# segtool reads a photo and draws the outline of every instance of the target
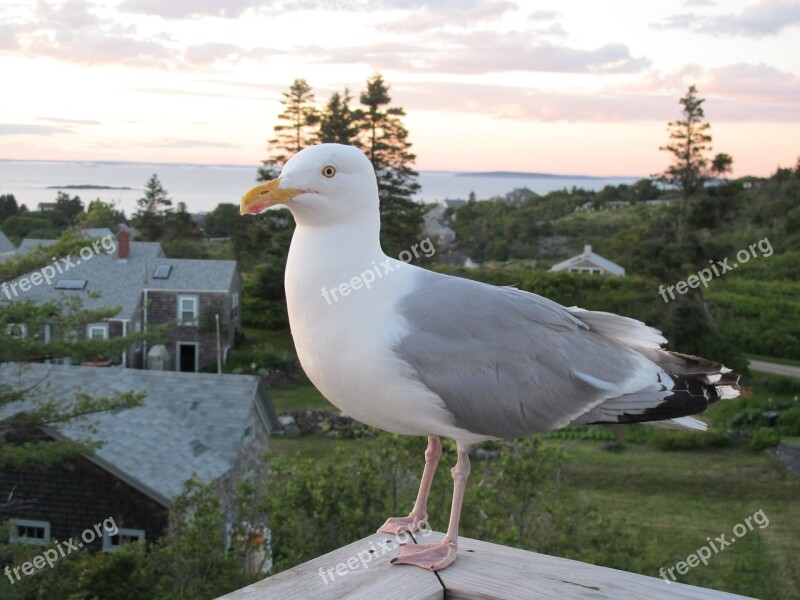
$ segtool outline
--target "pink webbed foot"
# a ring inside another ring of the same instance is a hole
[[[379,533],[384,533],[396,535],[402,532],[410,532],[412,533],[421,529],[423,525],[427,525],[427,516],[422,516],[411,514],[406,517],[391,517],[376,531]]]
[[[446,568],[455,561],[457,553],[457,542],[445,537],[442,542],[435,544],[406,544],[402,546],[399,556],[389,561],[393,564],[403,564],[416,566],[427,570],[436,571]]]

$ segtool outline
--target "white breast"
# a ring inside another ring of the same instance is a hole
[[[305,235],[298,228],[293,241],[286,272],[286,291],[291,329],[299,359],[307,376],[328,400],[354,419],[390,432],[409,435],[441,435],[466,440],[473,436],[453,425],[453,418],[439,397],[419,382],[409,366],[394,353],[395,344],[407,331],[407,322],[395,310],[396,301],[414,288],[416,268],[383,256],[372,258],[333,256],[327,261],[312,260],[314,243],[304,238],[300,244],[297,237]],[[369,288],[350,286],[354,278],[369,279],[368,269],[376,276]],[[347,296],[330,294],[345,282],[351,290]],[[322,290],[328,290],[327,299]]]

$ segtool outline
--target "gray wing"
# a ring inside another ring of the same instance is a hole
[[[429,272],[421,270],[419,287],[400,301],[397,308],[408,321],[410,332],[397,343],[396,350],[400,357],[412,366],[422,383],[440,396],[454,416],[456,425],[475,433],[504,438],[512,438],[562,427],[605,400],[634,390],[628,388],[633,373],[642,369],[643,363],[653,367],[652,379],[655,383],[657,367],[623,344],[591,330],[587,324],[561,305],[534,294]]]

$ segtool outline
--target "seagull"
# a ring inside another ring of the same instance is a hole
[[[424,466],[417,499],[408,517],[390,517],[378,531],[393,534],[418,531],[427,522],[429,490],[442,452],[440,437],[455,439],[457,449],[452,504],[447,533],[439,544],[404,545],[393,562],[438,571],[456,560],[460,512],[470,468],[469,446],[486,440],[513,439],[577,424],[605,424],[655,422],[678,428],[705,429],[705,424],[692,416],[716,400],[738,396],[738,376],[719,363],[662,349],[666,341],[658,330],[625,316],[564,306],[536,294],[436,273],[387,256],[380,246],[379,196],[374,168],[364,153],[351,145],[323,144],[303,149],[288,160],[278,178],[249,190],[241,200],[241,214],[257,214],[277,205],[289,208],[296,222],[285,273],[285,288],[290,326],[299,360],[310,380],[329,401],[357,421],[397,434],[427,437]]]

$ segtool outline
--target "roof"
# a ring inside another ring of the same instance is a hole
[[[89,239],[100,238],[108,236],[115,237],[113,232],[107,228],[85,228],[80,233],[82,237]]]
[[[467,204],[467,201],[462,199],[444,199],[443,204],[448,208],[457,208]]]
[[[51,285],[43,283],[15,296],[14,300],[30,300],[41,302],[76,296],[81,297],[85,309],[120,308],[120,312],[111,318],[121,320],[133,320],[142,302],[142,290],[153,290],[226,292],[232,288],[237,271],[237,261],[181,259],[165,258],[160,244],[156,242],[130,242],[130,255],[125,261],[119,260],[116,253],[106,254],[103,250],[88,260],[74,260],[74,266],[54,279]],[[85,288],[76,290],[65,290],[55,289],[59,279],[86,280]],[[153,279],[153,273],[158,265],[172,266],[168,279]]]
[[[17,249],[14,245],[6,236],[1,230],[0,232],[0,255],[9,254],[15,253]]]
[[[38,246],[50,246],[56,243],[56,240],[42,239],[24,238],[20,244],[17,250],[17,254],[23,254],[33,249]]]
[[[174,259],[160,258],[148,262],[148,269],[144,287],[149,290],[194,290],[227,292],[232,287],[237,270],[237,261],[218,260]],[[169,277],[165,279],[154,279],[153,275],[156,268],[162,265],[171,266]]]
[[[98,441],[104,445],[88,458],[162,504],[167,505],[194,472],[205,483],[226,474],[235,464],[255,404],[257,416],[269,434],[280,427],[271,402],[259,377],[246,375],[188,373],[74,366],[0,363],[0,380],[16,388],[42,383],[31,397],[53,399],[66,403],[72,401],[78,391],[95,396],[127,391],[147,392],[142,406],[86,416],[48,430],[54,437]],[[28,400],[0,407],[0,420],[4,420],[30,407],[35,400]]]
[[[593,252],[589,244],[584,247],[584,252],[552,266],[549,271],[560,271],[569,270],[571,267],[582,266],[582,263],[588,263],[612,274],[620,276],[625,275],[625,269],[621,266]]]

